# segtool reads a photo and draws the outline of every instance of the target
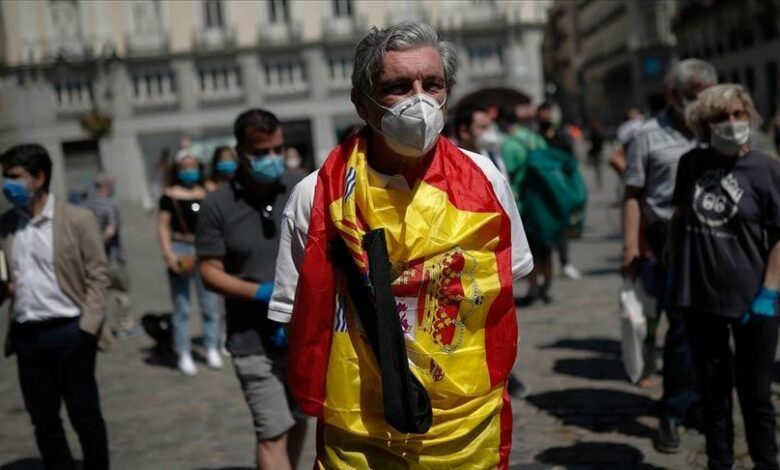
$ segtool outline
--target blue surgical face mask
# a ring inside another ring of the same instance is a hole
[[[16,208],[27,208],[32,198],[32,195],[23,179],[6,179],[3,183],[3,193],[8,201]]]
[[[223,160],[217,162],[216,167],[216,171],[221,174],[225,175],[229,175],[235,172],[237,167],[237,163],[233,160]]]
[[[178,178],[180,182],[186,185],[193,185],[200,181],[200,173],[199,169],[195,168],[191,168],[178,171]]]
[[[252,175],[258,182],[265,183],[270,183],[278,180],[282,175],[285,169],[284,160],[280,155],[269,155],[264,157],[251,160],[251,171]]]

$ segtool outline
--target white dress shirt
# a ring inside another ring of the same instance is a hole
[[[269,304],[268,318],[278,322],[289,323],[292,313],[299,274],[303,264],[310,216],[317,180],[317,171],[302,180],[293,190],[284,211],[280,237],[280,246],[276,262],[276,271],[272,298]],[[502,207],[510,220],[512,256],[512,272],[515,281],[529,273],[533,267],[533,260],[512,191],[506,179],[488,157],[465,150],[459,149],[474,161],[489,181]],[[368,167],[369,177],[387,187],[410,190],[404,177],[400,175],[384,175]]]
[[[53,225],[54,209],[54,196],[48,195],[43,211],[37,216],[31,218],[27,215],[20,212],[19,224],[14,236],[11,264],[15,288],[14,309],[14,320],[20,323],[58,318],[71,318],[80,316],[80,309],[62,290],[57,282],[54,263]]]

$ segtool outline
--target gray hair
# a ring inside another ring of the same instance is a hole
[[[750,95],[740,84],[723,84],[713,86],[702,91],[694,102],[687,106],[685,114],[687,125],[701,141],[708,141],[710,136],[709,124],[726,111],[731,101],[736,98],[743,102],[748,113],[751,126],[754,130],[760,125],[761,119],[756,110]]]
[[[717,84],[718,80],[717,73],[714,67],[708,62],[699,59],[689,58],[676,63],[669,72],[665,79],[665,83],[666,87],[682,95],[695,84],[706,87]]]
[[[382,64],[385,54],[390,51],[402,51],[413,50],[425,47],[435,48],[441,56],[445,77],[447,92],[456,84],[457,60],[457,54],[454,44],[442,40],[440,35],[434,27],[427,23],[412,21],[404,21],[381,30],[375,26],[371,27],[368,33],[358,44],[354,58],[354,67],[351,78],[353,89],[371,95],[374,81],[382,71]]]

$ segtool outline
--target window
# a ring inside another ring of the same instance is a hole
[[[204,0],[204,15],[206,28],[224,28],[224,22],[223,5],[221,0]]]
[[[352,0],[332,0],[334,16],[337,17],[349,17],[353,16],[353,9]]]
[[[770,115],[780,108],[780,78],[778,75],[778,66],[777,62],[768,62],[766,65],[767,95],[768,111]]]
[[[53,32],[55,42],[59,45],[66,48],[73,45],[74,41],[80,41],[81,37],[81,32],[78,5],[75,0],[50,0],[50,8]]]
[[[155,35],[160,33],[159,21],[160,17],[159,10],[159,4],[158,0],[136,0],[131,2],[132,28],[133,33],[137,36],[151,35]]]
[[[755,91],[755,76],[753,67],[747,67],[745,70],[745,85],[748,90],[751,94]]]
[[[269,8],[269,15],[271,23],[284,23],[289,22],[290,18],[288,0],[268,0]]]

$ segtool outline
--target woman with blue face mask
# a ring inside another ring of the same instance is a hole
[[[209,179],[205,182],[204,186],[207,192],[212,192],[216,190],[221,183],[229,181],[233,179],[238,166],[236,158],[232,148],[228,146],[221,146],[215,149],[210,165],[210,172]]]
[[[195,375],[197,370],[191,354],[191,347],[189,317],[191,308],[190,295],[190,284],[195,284],[203,320],[203,333],[207,362],[210,368],[219,369],[223,366],[219,351],[219,326],[216,294],[205,290],[197,267],[194,244],[197,219],[201,204],[207,193],[202,184],[203,180],[200,164],[189,149],[184,148],[176,154],[171,183],[165,190],[159,202],[158,229],[158,239],[167,269],[173,306],[173,347],[178,356],[178,369],[187,376]]]

